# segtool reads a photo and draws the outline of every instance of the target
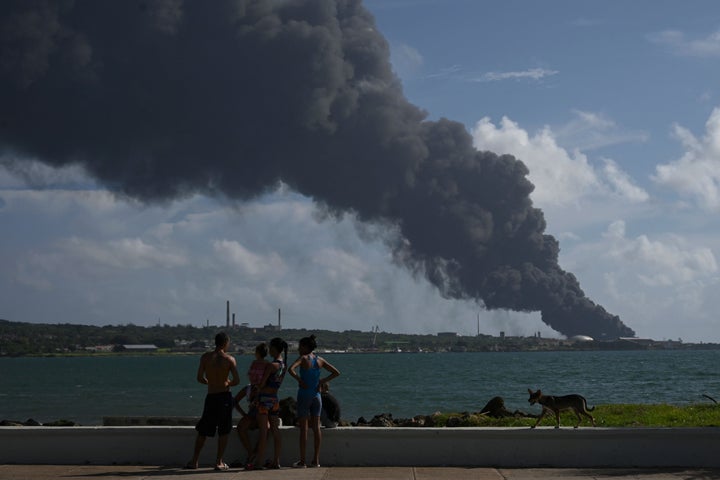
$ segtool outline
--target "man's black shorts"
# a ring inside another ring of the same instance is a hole
[[[204,408],[202,417],[195,428],[202,436],[212,437],[215,435],[216,429],[220,436],[229,434],[232,429],[232,418],[233,400],[231,392],[219,392],[221,393],[208,394],[205,399]]]

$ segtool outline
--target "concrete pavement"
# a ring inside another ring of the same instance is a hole
[[[59,479],[70,480],[86,480],[91,479],[116,480],[137,479],[160,480],[182,477],[188,480],[280,480],[368,480],[372,479],[393,480],[458,480],[462,479],[489,480],[584,479],[691,480],[720,480],[720,469],[622,468],[570,468],[566,469],[552,468],[529,468],[525,469],[457,467],[330,467],[295,469],[288,467],[277,470],[268,470],[247,472],[240,469],[232,469],[219,473],[208,467],[195,470],[184,470],[180,467],[124,465],[22,465],[2,464],[0,468],[0,480],[22,479],[41,480]]]
[[[558,468],[631,467],[664,468],[680,467],[720,469],[720,427],[686,428],[536,428],[418,428],[343,427],[323,430],[322,465],[379,467],[400,466],[430,467],[443,466],[463,467],[468,465],[513,468],[554,467]],[[181,465],[190,458],[196,434],[190,426],[142,427],[0,427],[0,464],[143,465]],[[282,440],[281,464],[288,465],[299,458],[298,428],[283,427],[280,432]],[[230,435],[226,458],[232,461],[244,452],[237,435]],[[216,441],[210,439],[201,454],[201,464],[211,464],[216,456]]]

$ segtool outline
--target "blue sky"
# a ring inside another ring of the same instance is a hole
[[[588,296],[622,319],[642,337],[720,342],[718,279],[720,187],[720,3],[709,1],[578,2],[574,1],[373,0],[365,2],[390,46],[393,66],[410,101],[427,111],[429,119],[444,117],[463,122],[479,149],[513,154],[527,164],[536,189],[531,198],[546,214],[547,230],[561,241],[560,266],[574,273]],[[258,325],[273,322],[280,307],[287,327],[369,330],[373,325],[392,332],[429,333],[449,330],[475,334],[479,312],[481,333],[557,336],[534,314],[480,310],[475,303],[442,299],[427,282],[396,266],[373,230],[379,227],[321,218],[309,199],[282,189],[243,204],[196,196],[168,204],[148,206],[114,196],[74,168],[55,170],[36,162],[31,173],[20,176],[0,166],[0,260],[0,318],[19,321],[97,324],[222,324],[227,299],[238,321]]]

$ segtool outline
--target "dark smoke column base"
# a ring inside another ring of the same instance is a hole
[[[598,340],[612,340],[622,337],[635,337],[635,331],[624,324],[617,315],[609,314],[602,306],[595,304],[585,297],[580,303],[566,307],[543,309],[541,313],[543,322],[569,338],[576,335],[586,335]]]

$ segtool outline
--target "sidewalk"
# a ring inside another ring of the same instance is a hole
[[[634,479],[647,480],[720,479],[720,469],[654,469],[650,468],[594,469],[590,468],[554,469],[531,468],[527,469],[435,467],[341,467],[297,469],[289,468],[248,472],[238,469],[231,469],[225,472],[216,472],[209,468],[194,470],[184,470],[178,467],[119,465],[6,465],[0,465],[0,480],[19,479],[46,480],[54,479],[77,480],[99,479],[108,480],[142,479],[161,480],[182,477],[188,480],[249,480],[253,479],[272,480],[278,479],[307,480],[352,480],[356,479],[409,480],[458,480],[463,479],[486,480],[579,479]]]

